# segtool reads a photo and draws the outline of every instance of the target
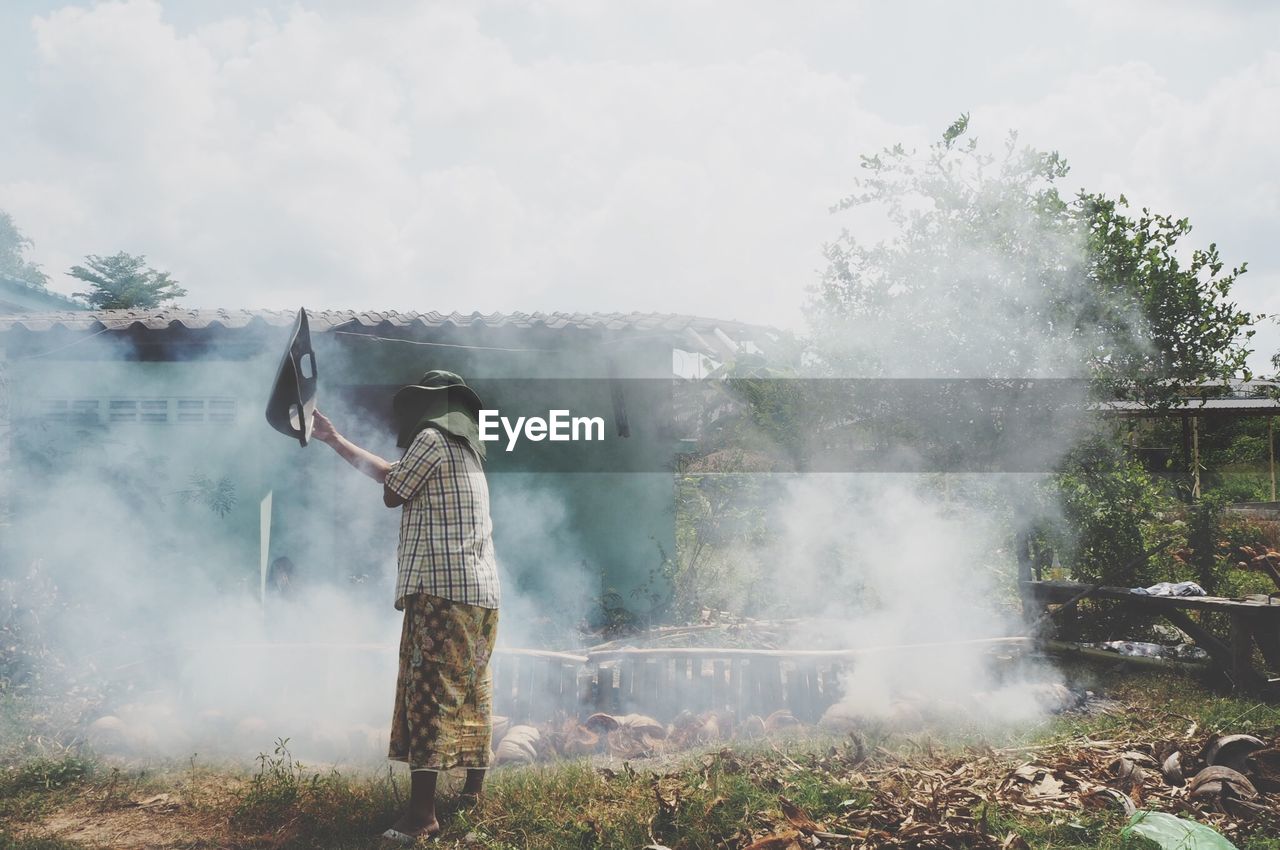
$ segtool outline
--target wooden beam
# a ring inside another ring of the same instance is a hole
[[[1048,602],[1066,602],[1085,589],[1089,589],[1092,596],[1124,602],[1137,608],[1159,611],[1174,609],[1206,610],[1229,614],[1239,610],[1256,612],[1260,617],[1280,623],[1280,599],[1275,599],[1259,594],[1242,598],[1231,598],[1207,596],[1177,597],[1148,595],[1134,592],[1130,589],[1106,586],[1095,589],[1082,583],[1059,581],[1030,582],[1030,589],[1040,600]]]
[[[609,661],[631,659],[697,657],[712,659],[762,659],[831,660],[854,659],[880,653],[965,647],[1013,648],[1030,645],[1030,637],[1013,636],[959,641],[949,641],[831,650],[776,650],[694,647],[640,648],[627,648],[590,652],[586,659],[590,663],[597,664]]]

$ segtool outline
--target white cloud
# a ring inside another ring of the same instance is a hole
[[[1031,144],[1059,149],[1074,163],[1077,182],[1192,217],[1199,237],[1218,239],[1228,259],[1249,258],[1254,269],[1240,290],[1259,309],[1280,266],[1280,251],[1269,240],[1280,193],[1270,151],[1280,132],[1280,53],[1187,46],[1257,31],[1259,20],[1186,5],[1120,11],[1068,2],[1052,7],[1070,38],[1046,39],[1043,20],[1011,8],[976,20],[946,4],[915,12],[858,3],[829,3],[784,11],[763,3],[669,2],[635,7],[564,0],[297,5],[231,13],[131,0],[57,9],[31,22],[34,59],[15,134],[0,143],[0,202],[37,242],[37,259],[56,274],[87,253],[143,252],[184,281],[192,303],[213,306],[342,306],[413,309],[625,309],[685,311],[795,324],[803,291],[821,264],[820,245],[853,217],[830,217],[827,206],[850,190],[860,154],[898,140],[921,145],[970,104],[979,134],[992,139],[1017,126]],[[922,105],[881,102],[890,91],[915,92]],[[958,92],[969,100],[941,108],[929,92]],[[987,66],[1004,69],[1007,85],[984,75]]]
[[[1275,282],[1280,276],[1280,253],[1272,235],[1280,213],[1280,169],[1273,167],[1275,140],[1280,137],[1280,52],[1271,51],[1193,93],[1177,88],[1147,63],[1131,62],[1073,75],[1058,88],[1033,103],[1000,103],[974,110],[978,125],[1021,127],[1023,139],[1034,146],[1060,149],[1074,166],[1067,185],[1128,196],[1132,206],[1189,218],[1195,228],[1188,239],[1197,247],[1216,241],[1228,265],[1248,260],[1252,270],[1241,279],[1233,296],[1251,311],[1272,312],[1280,308]],[[1280,333],[1272,323],[1259,328],[1255,368],[1262,368],[1280,345]]]
[[[357,16],[294,10],[285,15],[222,20],[182,35],[151,0],[55,11],[35,23],[41,65],[23,178],[6,173],[5,200],[34,234],[49,269],[64,269],[83,252],[145,251],[185,282],[195,303],[276,306],[299,299],[326,305],[477,309],[665,309],[793,321],[823,238],[836,229],[825,210],[853,172],[856,152],[901,134],[858,106],[858,80],[813,70],[798,56],[766,50],[735,61],[703,64],[520,58],[510,44],[484,32],[477,17],[462,7],[428,4]],[[68,205],[87,211],[72,223],[64,219]]]

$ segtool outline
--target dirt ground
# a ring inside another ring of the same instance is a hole
[[[478,812],[456,811],[447,797],[441,812],[445,831],[437,846],[484,848],[737,848],[741,850],[866,847],[905,848],[1137,848],[1121,834],[1132,810],[1165,812],[1211,825],[1243,850],[1280,850],[1280,707],[1210,693],[1183,678],[1122,673],[1103,684],[1117,703],[1111,711],[1062,715],[993,736],[990,729],[931,728],[894,729],[870,726],[839,737],[804,728],[760,739],[661,751],[656,758],[557,759],[493,771],[485,804]],[[72,848],[367,848],[385,846],[377,837],[403,803],[408,783],[404,775],[304,767],[282,756],[261,758],[255,767],[116,764],[67,755],[9,765],[0,804],[0,849],[65,850]],[[1239,734],[1255,737],[1238,779],[1197,789],[1196,776],[1212,766],[1214,743]]]

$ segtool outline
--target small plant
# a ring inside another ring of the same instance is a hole
[[[322,781],[319,772],[309,775],[305,766],[294,759],[288,747],[289,738],[277,738],[272,754],[260,753],[257,759],[259,767],[237,808],[235,816],[236,821],[249,828],[260,828],[287,821],[304,797],[314,792]]]
[[[288,747],[289,738],[279,738],[272,752],[258,755],[258,770],[241,792],[232,817],[236,830],[245,835],[271,833],[273,846],[326,847],[339,836],[362,836],[381,830],[398,807],[397,793],[391,780],[350,779],[333,770],[323,773],[311,770],[293,757]]]
[[[0,796],[11,796],[24,792],[53,790],[74,784],[88,777],[92,771],[92,763],[77,755],[69,755],[58,758],[36,758],[23,762],[0,775]]]
[[[235,482],[229,476],[222,476],[216,481],[201,472],[191,475],[189,488],[177,492],[178,497],[188,503],[195,502],[204,505],[220,517],[225,518],[236,507],[237,501]]]

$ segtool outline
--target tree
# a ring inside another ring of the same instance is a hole
[[[90,284],[89,291],[74,293],[79,297],[85,298],[91,307],[97,309],[153,308],[187,295],[186,291],[166,272],[161,272],[147,266],[143,255],[135,256],[121,252],[106,258],[90,254],[86,258],[86,266],[74,265],[68,274]]]
[[[1126,213],[1128,201],[1085,192],[1064,200],[1057,186],[1070,170],[1059,154],[1021,146],[1011,133],[999,154],[985,153],[974,136],[966,138],[968,115],[961,116],[922,157],[900,145],[861,159],[866,174],[836,210],[873,206],[885,212],[892,234],[882,242],[866,244],[847,231],[825,249],[828,266],[808,305],[818,355],[834,370],[871,376],[988,377],[1087,377],[1113,389],[1136,386],[1150,395],[1167,392],[1172,383],[1245,376],[1251,325],[1259,319],[1230,301],[1231,288],[1246,266],[1226,270],[1215,246],[1185,251],[1190,222],[1142,210],[1136,218]]]
[[[1126,200],[1083,191],[1064,198],[1058,187],[1070,170],[1059,154],[1021,146],[1013,133],[996,153],[988,153],[969,132],[969,116],[960,116],[922,156],[899,145],[862,159],[863,177],[835,210],[872,208],[886,214],[888,237],[871,243],[846,232],[825,248],[827,267],[809,302],[814,357],[833,374],[875,377],[1014,378],[1082,378],[1103,398],[1126,392],[1158,405],[1174,401],[1179,385],[1246,377],[1251,327],[1261,317],[1240,309],[1230,293],[1246,266],[1226,267],[1215,246],[1188,247],[1189,221],[1144,210],[1133,216]],[[1156,504],[1167,494],[1129,458],[1111,433],[1068,430],[1049,460],[1059,471],[1047,493],[1067,525],[1078,575],[1131,584],[1147,577],[1151,568],[1140,559]],[[1023,506],[1017,521],[1024,531],[1038,525],[1036,501],[1013,482],[1012,502]]]
[[[1183,262],[1179,242],[1193,230],[1189,220],[1151,212],[1144,207],[1136,217],[1125,213],[1129,203],[1123,194],[1115,201],[1100,194],[1080,192],[1071,209],[1072,216],[1087,233],[1088,281],[1102,303],[1126,304],[1141,317],[1140,323],[1127,323],[1126,332],[1114,334],[1117,345],[1110,350],[1095,352],[1094,359],[1107,368],[1094,371],[1101,377],[1133,385],[1140,395],[1160,401],[1165,387],[1250,377],[1247,360],[1253,324],[1265,317],[1240,310],[1230,298],[1232,286],[1247,269],[1245,262],[1227,271],[1215,243],[1191,249]]]
[[[34,243],[18,229],[9,213],[0,210],[0,273],[26,282],[41,289],[46,288],[48,278],[38,265],[25,259],[24,254]]]

